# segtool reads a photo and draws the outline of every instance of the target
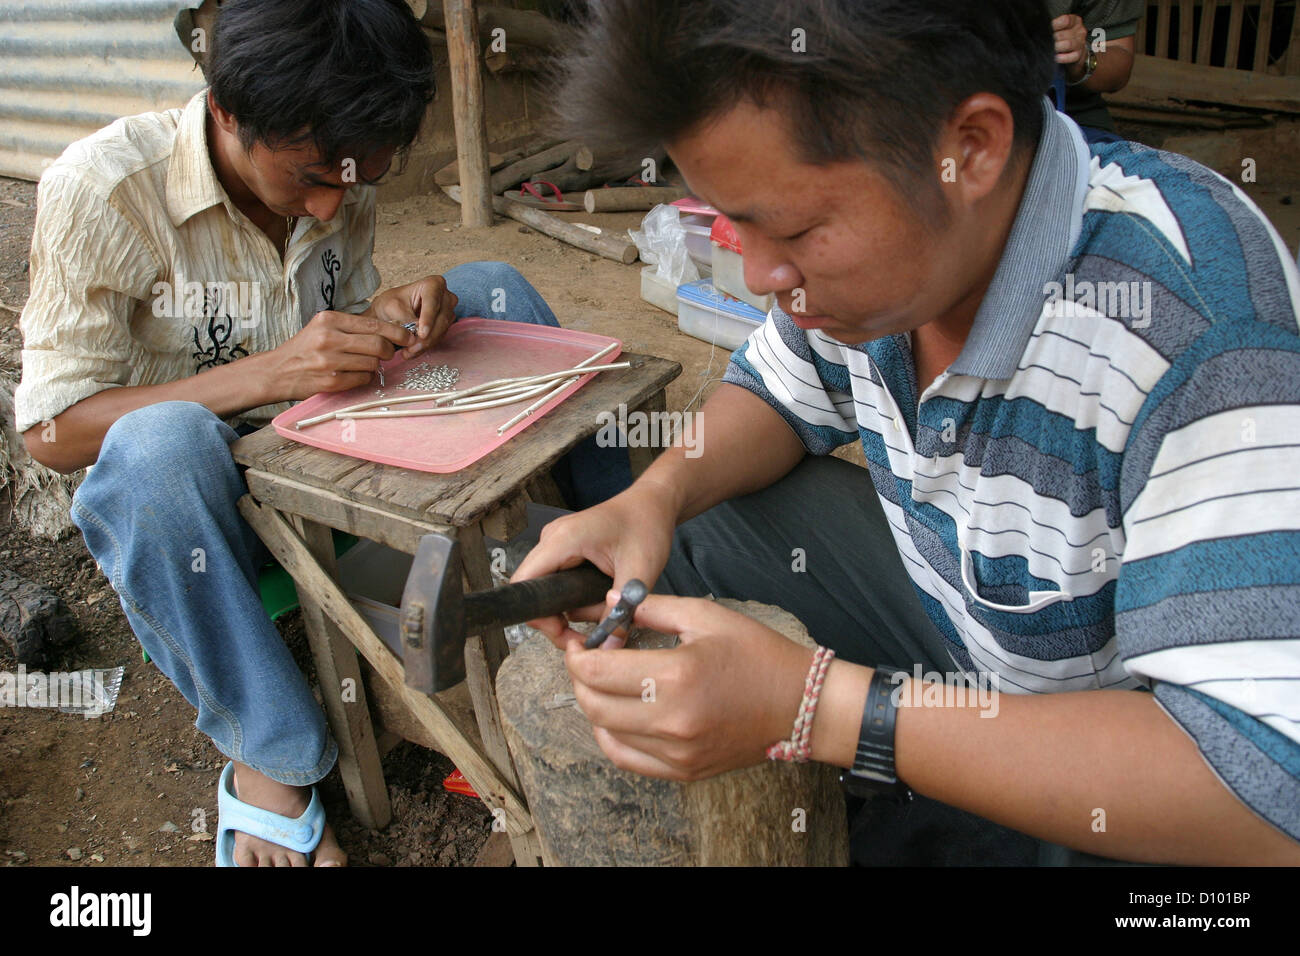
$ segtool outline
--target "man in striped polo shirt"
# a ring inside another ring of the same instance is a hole
[[[589,558],[616,577],[661,581],[636,621],[682,635],[670,652],[585,651],[559,618],[540,622],[567,654],[578,701],[614,763],[642,773],[688,780],[755,763],[786,736],[792,753],[843,767],[851,794],[923,795],[910,807],[874,798],[856,820],[855,857],[864,862],[1052,862],[1090,857],[1168,863],[1298,862],[1300,846],[1300,275],[1274,229],[1236,186],[1188,159],[1127,143],[1088,148],[1077,126],[1038,96],[1052,70],[1051,24],[1040,0],[821,3],[628,1],[605,3],[569,73],[574,120],[636,145],[664,142],[696,192],[731,216],[741,233],[750,289],[778,297],[770,319],[737,353],[696,427],[696,458],[672,448],[623,496],[552,525],[516,576],[523,579]],[[744,617],[683,595],[711,594],[777,603],[796,614],[836,659],[802,649]],[[868,473],[827,455],[858,439]],[[811,733],[801,737],[795,715],[815,704]],[[640,702],[646,678],[654,680],[656,707]],[[658,107],[618,111],[622,95]]]

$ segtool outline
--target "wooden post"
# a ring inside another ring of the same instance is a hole
[[[489,188],[490,171],[484,110],[482,77],[479,60],[478,24],[475,0],[443,0],[453,99],[453,110],[462,193],[462,224],[467,227],[491,226],[493,222],[492,196]]]

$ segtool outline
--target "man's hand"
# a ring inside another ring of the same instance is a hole
[[[677,780],[701,779],[763,761],[768,746],[790,735],[814,652],[752,619],[707,600],[652,595],[637,609],[635,624],[680,635],[681,645],[669,650],[584,650],[581,635],[569,629],[562,637],[577,704],[593,724],[598,745],[619,768],[646,775]]]
[[[381,361],[391,359],[397,347],[408,347],[416,343],[416,337],[402,327],[376,316],[327,311],[318,313],[305,327],[287,342],[268,353],[274,363],[267,378],[279,392],[278,401],[303,399],[320,392],[338,392],[368,384]]]
[[[445,279],[440,276],[429,276],[415,282],[388,290],[376,296],[365,314],[372,315],[399,326],[415,322],[417,326],[415,342],[399,352],[401,359],[412,358],[437,345],[455,320],[455,309],[459,299],[447,289]]]
[[[1066,74],[1068,81],[1075,82],[1081,79],[1086,71],[1089,52],[1087,30],[1080,16],[1073,14],[1067,14],[1053,20],[1052,27],[1055,35],[1056,51],[1056,62],[1066,67]]]
[[[511,581],[529,580],[590,561],[614,579],[615,596],[606,606],[611,609],[618,599],[617,593],[629,579],[638,578],[651,588],[668,562],[677,513],[668,490],[653,482],[643,479],[626,491],[589,510],[557,519],[543,528],[539,543],[519,566]],[[562,616],[528,622],[544,632],[561,648],[565,647],[567,624]],[[602,616],[603,607],[596,605],[570,613],[575,620],[595,620]]]

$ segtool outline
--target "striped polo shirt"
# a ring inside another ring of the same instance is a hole
[[[927,614],[944,636],[957,670],[994,675],[1002,691],[1029,693],[1144,687],[1193,739],[1221,781],[1262,817],[1300,840],[1300,272],[1275,230],[1236,185],[1184,157],[1126,143],[1088,148],[1074,123],[1044,104],[1045,127],[1007,247],[957,361],[919,396],[907,334],[850,347],[794,325],[779,307],[733,356],[725,380],[755,392],[783,416],[811,454],[824,455],[857,438],[902,558]]]

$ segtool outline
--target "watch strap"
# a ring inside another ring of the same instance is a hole
[[[898,780],[895,758],[895,733],[897,710],[892,695],[897,683],[895,675],[909,673],[901,668],[882,666],[876,668],[869,685],[853,767],[841,780],[852,790],[860,789],[852,784],[877,792],[893,793],[904,799],[910,799],[911,791]]]

